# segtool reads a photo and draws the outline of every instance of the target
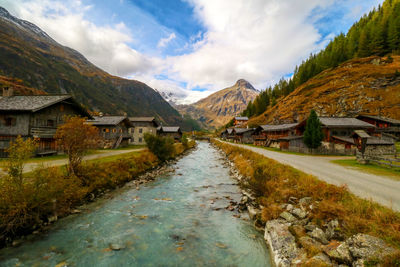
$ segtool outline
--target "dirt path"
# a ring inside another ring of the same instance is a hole
[[[58,160],[54,160],[38,162],[27,163],[24,168],[24,173],[26,173],[32,171],[37,167],[42,165],[46,167],[50,167],[66,165],[68,163],[68,159],[56,159]],[[147,148],[136,148],[138,149],[117,150],[107,151],[96,154],[88,155],[84,157],[84,161],[102,158],[112,156],[124,154],[137,151],[141,151]]]
[[[331,161],[338,158],[334,157],[325,157],[311,156],[295,155],[271,151],[261,148],[253,147],[245,145],[233,144],[233,145],[248,149],[272,159],[291,166],[302,171],[313,175],[331,184],[340,185],[346,184],[351,192],[363,198],[371,199],[385,206],[391,207],[395,210],[400,211],[400,181],[395,181],[388,178],[351,169],[332,163]]]

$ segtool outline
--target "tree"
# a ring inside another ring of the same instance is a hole
[[[307,146],[308,147],[314,149],[314,148],[318,148],[320,146],[323,139],[323,134],[322,130],[321,123],[315,111],[311,110],[309,117],[307,120],[306,126],[304,134],[304,142]]]
[[[164,162],[169,159],[172,158],[175,152],[174,141],[173,139],[169,137],[165,137],[157,136],[147,133],[144,136],[145,141],[150,151],[157,156],[158,159],[162,162]]]
[[[10,177],[15,183],[16,185],[21,186],[23,182],[23,172],[24,166],[27,160],[33,156],[36,149],[37,145],[36,141],[30,138],[25,140],[19,135],[14,142],[11,142],[10,147],[6,150],[9,154],[9,158],[7,166],[7,171]]]
[[[100,139],[98,130],[95,126],[88,124],[84,118],[78,117],[68,117],[65,122],[62,126],[58,127],[55,137],[58,143],[64,151],[68,156],[69,161],[68,168],[69,173],[80,177],[79,172],[83,156],[90,149],[96,148]]]

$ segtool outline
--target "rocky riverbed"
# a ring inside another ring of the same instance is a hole
[[[310,197],[306,197],[299,199],[292,197],[289,198],[288,203],[280,204],[284,211],[280,214],[278,219],[263,222],[261,214],[264,208],[268,213],[268,207],[264,207],[259,204],[256,197],[252,191],[242,187],[242,196],[238,207],[240,211],[248,210],[249,216],[253,221],[255,228],[264,233],[264,238],[270,250],[272,261],[275,266],[350,266],[354,267],[373,266],[377,261],[385,256],[395,255],[398,251],[388,245],[381,239],[365,234],[357,234],[347,238],[341,229],[340,223],[338,219],[333,219],[321,227],[319,227],[312,222],[310,216],[314,207],[318,203]],[[248,178],[241,175],[235,167],[234,163],[226,159],[223,165],[230,168],[230,173],[240,184],[245,185]],[[221,150],[216,148],[221,153],[225,153]]]

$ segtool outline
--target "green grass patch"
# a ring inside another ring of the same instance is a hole
[[[359,163],[354,159],[346,159],[342,160],[334,160],[330,162],[346,167],[350,167],[361,171],[370,173],[375,175],[384,176],[395,180],[399,180],[400,182],[400,168],[393,168],[382,166],[376,163],[365,164],[361,164]]]
[[[396,142],[395,146],[396,144],[396,149],[397,153],[400,153],[400,142]]]
[[[127,159],[133,156],[139,155],[139,154],[143,152],[144,151],[136,151],[132,152],[121,154],[106,157],[102,157],[97,159],[88,160],[84,162],[91,163],[103,163],[115,161],[121,159]]]

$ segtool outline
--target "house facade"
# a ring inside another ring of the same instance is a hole
[[[69,95],[45,95],[23,96],[13,96],[11,91],[6,89],[5,96],[0,97],[0,156],[4,157],[8,156],[6,151],[13,140],[18,136],[25,138],[36,138],[38,142],[38,148],[35,154],[40,155],[57,154],[58,148],[54,136],[58,126],[63,124],[66,116],[79,116],[88,118],[92,118],[88,112]]]
[[[157,134],[163,137],[169,137],[173,138],[176,142],[179,142],[182,138],[182,132],[179,126],[159,126],[157,130]]]
[[[360,115],[356,117],[358,119],[373,125],[376,127],[376,131],[382,133],[386,133],[394,136],[398,138],[400,138],[400,120],[395,120],[395,119],[378,116],[370,115]]]
[[[131,144],[140,145],[144,145],[146,144],[144,138],[145,133],[148,133],[156,135],[157,133],[157,127],[159,127],[158,123],[154,117],[130,117],[129,119],[133,126],[134,127],[130,129],[130,133],[131,137],[130,142]]]
[[[262,125],[256,128],[253,134],[254,145],[265,146],[270,146],[279,148],[280,144],[280,139],[284,137],[293,136],[297,136],[301,134],[298,129],[298,123],[290,123],[292,124],[269,125]]]
[[[256,128],[234,128],[232,132],[233,132],[233,136],[234,142],[238,143],[251,144],[254,142],[252,135],[254,133],[255,129]]]
[[[88,123],[92,125],[97,127],[100,135],[103,139],[101,146],[105,148],[117,148],[121,146],[128,146],[131,135],[130,137],[129,131],[133,126],[130,121],[126,116],[93,116],[93,120],[88,120]]]

